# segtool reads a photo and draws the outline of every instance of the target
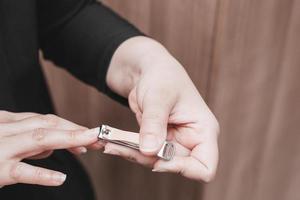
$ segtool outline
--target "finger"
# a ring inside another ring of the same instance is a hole
[[[152,171],[155,172],[167,172],[178,173],[188,178],[200,181],[208,182],[211,181],[211,180],[214,175],[206,168],[207,167],[193,157],[181,157],[177,156],[172,159],[173,160],[167,161],[159,160],[156,162]]]
[[[105,145],[106,144],[102,141],[98,141],[85,147],[81,147],[71,148],[67,150],[75,155],[79,155],[82,154],[87,153],[87,149],[95,150],[99,150],[103,148]]]
[[[22,162],[19,162],[15,163],[7,164],[4,168],[5,173],[2,173],[7,177],[3,177],[5,181],[4,185],[19,183],[34,184],[42,185],[47,186],[58,186],[64,183],[65,179],[66,179],[66,175],[60,172],[55,171],[46,169],[44,168],[32,166],[28,164]]]
[[[207,122],[203,125],[195,130],[195,129],[189,127],[183,128],[181,130],[174,133],[176,140],[181,144],[192,150],[191,155],[194,158],[207,168],[208,176],[214,177],[213,176],[216,172],[217,167],[218,163],[218,143],[217,143],[219,132],[219,127],[218,123],[214,120],[207,120]]]
[[[192,150],[191,155],[191,156],[197,160],[206,167],[208,172],[208,176],[212,176],[208,179],[212,179],[214,176],[216,172],[218,163],[219,155],[218,149],[218,145],[216,140],[209,140],[204,143],[199,145],[198,145]]]
[[[170,172],[179,173],[188,178],[197,180],[201,180],[207,182],[211,181],[214,177],[216,172],[218,161],[218,148],[216,142],[211,142],[213,143],[208,143],[196,146],[191,153],[191,156],[186,157],[178,156],[174,157],[174,159],[168,162],[162,161],[161,160],[155,163],[153,171],[158,172]]]
[[[149,155],[153,155],[157,153],[161,147],[166,138],[167,132],[167,126],[170,113],[173,105],[172,101],[169,100],[169,96],[162,92],[158,93],[154,95],[145,95],[143,102],[142,113],[142,117],[140,131],[140,149],[144,154]]]
[[[73,148],[68,148],[68,151],[73,154],[76,155],[80,155],[86,153],[87,153],[87,148],[85,147],[77,147]]]
[[[2,146],[8,151],[7,155],[20,156],[24,158],[35,155],[37,151],[39,153],[42,151],[60,149],[72,148],[82,146],[86,146],[94,143],[97,141],[97,137],[99,132],[99,128],[94,128],[96,129],[92,129],[84,131],[70,131],[51,129],[36,129],[32,131],[25,133],[11,136],[3,138],[3,142]]]
[[[31,117],[25,118],[18,121],[14,121],[7,123],[1,124],[0,128],[0,132],[5,134],[6,135],[10,135],[28,131],[39,128],[54,128],[64,130],[73,130],[82,129],[86,130],[86,128],[78,125],[69,121],[56,116],[51,114],[47,114],[49,115],[35,115]]]
[[[105,146],[105,149],[103,153],[112,155],[119,156],[129,161],[141,164],[142,165],[150,167],[153,167],[153,165],[157,159],[156,157],[150,156],[146,156],[144,155],[140,152],[139,151],[115,144],[109,143],[108,142]]]
[[[98,141],[86,147],[89,149],[95,150],[99,150],[103,148],[104,148],[104,147],[106,143],[105,142],[100,140],[101,141]]]
[[[118,145],[110,143],[105,144],[105,148],[104,153],[118,156],[122,157],[127,160],[141,164],[147,166],[153,166],[154,162],[158,159],[158,157],[148,156],[146,156],[140,152],[136,150],[125,147]],[[175,142],[172,143],[175,145],[175,155],[180,156],[189,156],[190,154],[190,150],[189,150],[183,146]]]
[[[54,152],[51,150],[47,151],[45,151],[41,153],[31,157],[27,158],[28,159],[35,160],[39,159],[43,159],[48,157]]]

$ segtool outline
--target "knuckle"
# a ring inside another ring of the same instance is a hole
[[[36,168],[34,171],[34,175],[33,176],[35,177],[33,177],[36,181],[37,182],[43,178],[44,176],[45,178],[44,174],[44,171],[40,168]]]
[[[47,130],[42,128],[39,128],[35,129],[32,133],[32,139],[35,141],[40,142],[44,140],[46,136],[47,131],[45,131]]]
[[[39,148],[41,150],[47,149],[47,144],[46,140],[47,142],[46,136],[47,138],[47,130],[42,128],[38,128],[33,131],[31,136],[33,141]]]
[[[69,131],[68,136],[68,141],[70,141],[72,143],[76,142],[78,137],[78,133],[80,132],[76,131]]]
[[[57,126],[59,122],[59,118],[56,116],[52,114],[48,114],[44,115],[41,115],[37,117],[43,122],[41,123],[44,123],[49,126],[53,127]]]
[[[22,172],[21,174],[22,169],[22,165],[19,163],[16,163],[12,164],[12,165],[10,169],[10,175],[9,173],[11,180],[12,178],[15,182],[19,182],[20,178],[21,180]]]

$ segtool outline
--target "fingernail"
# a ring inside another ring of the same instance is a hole
[[[141,135],[142,139],[140,145],[141,150],[145,152],[154,152],[158,150],[159,144],[159,140],[157,136],[150,134],[143,134]]]
[[[80,147],[79,150],[81,154],[87,153],[87,149],[84,147]]]
[[[58,184],[62,184],[66,179],[66,174],[61,173],[58,173],[54,174],[53,178],[55,182],[60,183]]]
[[[151,172],[167,172],[167,170],[165,169],[159,168],[155,168],[151,170],[153,171]]]
[[[112,149],[105,149],[103,153],[113,155],[121,155],[119,151]]]

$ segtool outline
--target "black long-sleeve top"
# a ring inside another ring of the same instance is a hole
[[[118,99],[108,88],[105,83],[105,76],[112,56],[117,47],[128,38],[142,34],[136,28],[103,5],[92,0],[0,0],[0,110],[20,112],[54,113],[43,74],[38,60],[39,50],[43,52],[45,58],[50,60],[67,70],[79,79]],[[53,188],[20,184],[5,187],[0,190],[0,199],[57,199],[86,199],[93,199],[93,193],[85,173],[81,170],[80,166],[73,157],[64,151],[58,151],[48,159],[36,161],[29,161],[33,164],[59,170],[68,174],[68,178],[64,186]]]

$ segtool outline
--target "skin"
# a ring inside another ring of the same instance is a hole
[[[133,161],[152,168],[156,172],[171,172],[178,173],[186,177],[200,181],[209,182],[214,178],[216,172],[218,160],[218,146],[217,141],[219,133],[219,126],[216,119],[204,101],[191,80],[182,66],[161,44],[149,38],[140,36],[129,39],[120,45],[113,57],[107,75],[106,80],[109,87],[118,94],[125,97],[129,100],[130,109],[133,111],[140,126],[140,152],[124,147],[110,143],[106,144],[104,153],[120,156],[128,160]],[[170,161],[163,161],[153,157],[159,150],[166,139],[173,141],[176,146],[176,156]]]
[[[98,128],[88,130],[88,129],[53,115],[43,115],[32,113],[13,113],[4,111],[0,111],[0,186],[20,183],[35,184],[49,186],[59,186],[65,181],[66,175],[60,172],[33,166],[22,162],[23,159],[39,159],[49,157],[55,149],[69,149],[69,151],[75,154],[83,153],[87,151],[86,146],[91,148],[98,149],[103,146],[97,142]]]
[[[179,173],[188,178],[208,182],[212,180],[215,175],[218,161],[218,149],[217,140],[219,132],[219,126],[216,119],[205,103],[181,64],[159,43],[146,37],[134,37],[127,40],[120,45],[114,54],[107,72],[106,81],[109,87],[121,96],[128,98],[130,106],[140,126],[140,152],[127,148],[109,143],[105,144],[105,153],[120,156],[128,160],[150,167],[156,172],[170,172]],[[24,164],[23,159],[39,159],[48,157],[56,149],[67,149],[74,154],[85,153],[87,148],[98,149],[102,148],[104,144],[97,142],[98,129],[88,129],[53,115],[42,115],[34,113],[15,113],[0,110],[0,186],[20,183],[35,184],[49,186],[59,186],[65,181],[66,175],[60,172]],[[154,156],[159,150],[166,139],[173,141],[176,146],[176,156],[170,161],[159,160]]]

